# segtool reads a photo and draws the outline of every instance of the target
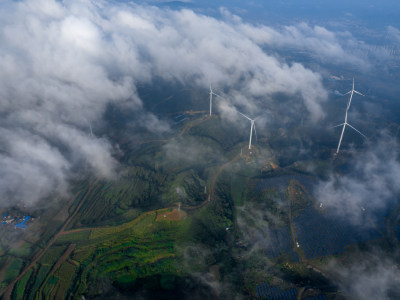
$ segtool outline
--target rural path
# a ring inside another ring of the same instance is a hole
[[[294,226],[293,216],[293,212],[292,210],[295,198],[295,189],[294,189],[292,184],[294,184],[300,187],[305,191],[306,191],[305,187],[301,185],[298,181],[294,180],[291,184],[290,182],[288,187],[289,193],[289,215],[291,235],[293,244],[294,252],[296,252],[299,258],[300,263],[305,264],[306,264],[316,272],[322,274],[325,278],[329,278],[326,273],[321,270],[321,269],[304,257],[303,253],[300,252],[296,246],[296,232]],[[297,300],[301,300],[303,297],[303,295],[307,289],[306,287],[303,287],[298,290]],[[307,195],[309,196],[311,200],[311,195]]]
[[[234,157],[234,158],[218,168],[211,182],[210,188],[209,189],[210,201],[214,199],[214,195],[215,187],[217,180],[223,170],[228,166],[239,159],[240,155],[239,153],[238,155]],[[193,210],[198,209],[206,205],[209,201],[209,200],[207,197],[203,202],[196,206],[183,206],[180,208],[187,210]]]
[[[288,187],[289,193],[289,218],[290,222],[289,222],[291,234],[293,245],[293,251],[296,252],[297,256],[298,256],[301,263],[305,262],[304,261],[304,259],[300,252],[301,251],[297,251],[296,240],[296,236],[293,218],[293,213],[292,209],[294,205],[295,193],[295,192],[291,186],[290,182]]]
[[[179,136],[181,136],[186,132],[192,128],[194,126],[200,124],[205,121],[211,118],[207,117],[204,117],[204,118],[197,119],[191,122],[187,123],[186,127],[185,125],[184,127],[179,134]]]
[[[298,292],[297,300],[301,300],[306,289],[305,287],[301,287]]]
[[[68,217],[58,232],[50,239],[45,248],[38,251],[29,264],[7,287],[0,291],[1,298],[5,300],[9,300],[15,285],[30,269],[32,269],[39,260],[55,242],[59,237],[68,234],[89,230],[97,229],[99,228],[82,228],[65,231],[65,230],[69,224],[76,215],[84,203],[91,190],[95,183],[91,183],[84,197],[82,198],[72,214]],[[212,180],[210,187],[210,198],[213,199],[214,195],[215,185],[219,176],[224,169],[235,161],[240,157],[240,153],[230,161],[219,167]],[[209,117],[206,117],[192,121],[183,128],[179,134],[180,137],[191,128],[209,119]],[[69,254],[73,251],[74,246],[71,245],[56,264],[65,260]],[[192,210],[200,208],[207,204],[208,198],[199,205],[195,206],[182,207],[183,209]],[[166,142],[169,140],[148,140],[141,143],[160,142]],[[79,193],[78,191],[73,197],[71,202],[74,203]],[[156,210],[146,212],[144,215],[152,214]],[[52,271],[57,270],[54,267]],[[64,256],[66,252],[68,255]]]
[[[210,190],[211,200],[215,199],[214,198],[215,186],[218,179],[218,178],[223,170],[228,166],[239,159],[240,158],[240,154],[238,154],[228,162],[223,165],[219,168],[218,169],[214,176],[210,186]]]
[[[232,159],[218,168],[211,182],[210,189],[210,195],[214,195],[215,186],[218,179],[218,178],[223,170],[228,166],[239,159],[240,155],[239,153],[237,156],[236,156]],[[79,232],[104,228],[108,228],[106,227],[86,227],[88,228],[84,228],[72,229],[73,230],[59,232],[58,236],[60,236]],[[208,203],[208,198],[206,198],[203,202],[198,205],[194,206],[181,206],[181,209],[190,210],[194,210],[198,209],[202,207]],[[140,216],[143,216],[148,215],[155,212],[159,210],[160,209],[156,209],[154,210],[148,211],[145,213]],[[176,205],[171,206],[162,209],[176,208]],[[209,198],[213,199],[213,196]]]
[[[75,233],[84,231],[100,229],[106,228],[108,227],[84,227],[86,228],[82,228],[74,229],[66,231],[60,232],[59,236],[61,236]]]
[[[75,248],[76,246],[76,244],[70,244],[69,246],[62,255],[63,256],[60,256],[56,263],[54,265],[48,276],[50,276],[54,274],[54,273],[68,257]]]
[[[28,272],[47,251],[51,247],[58,237],[62,235],[65,229],[78,212],[85,201],[91,190],[94,184],[89,184],[89,187],[84,197],[82,198],[72,214],[67,218],[63,225],[60,229],[50,240],[47,244],[46,247],[39,251],[33,258],[30,263],[7,287],[0,292],[0,296],[5,300],[10,300],[12,292],[16,283]],[[78,191],[73,197],[72,204],[75,200],[79,193]]]

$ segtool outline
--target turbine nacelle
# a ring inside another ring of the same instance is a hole
[[[351,94],[350,95],[350,97],[348,102],[347,109],[349,109],[351,104],[352,98],[354,94],[355,93],[362,96],[366,96],[364,95],[363,94],[359,92],[354,89],[354,77],[353,79],[352,90],[351,90],[344,94],[345,95]]]

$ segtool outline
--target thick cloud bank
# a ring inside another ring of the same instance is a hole
[[[348,299],[379,299],[386,300],[399,298],[400,294],[399,282],[400,274],[396,261],[390,258],[390,254],[377,251],[373,251],[369,253],[359,254],[357,258],[353,257],[349,266],[344,266],[339,262],[332,260],[329,265],[330,270],[340,287],[342,292],[346,295]]]
[[[303,99],[312,119],[320,119],[323,115],[320,105],[327,95],[322,86],[320,76],[298,64],[288,64],[262,50],[263,39],[256,36],[263,33],[263,27],[254,27],[237,20],[224,22],[186,10],[176,11],[158,9],[153,7],[100,1],[75,1],[28,0],[15,2],[0,2],[0,197],[2,205],[11,205],[16,202],[33,203],[54,191],[65,193],[68,189],[68,180],[75,175],[78,166],[101,177],[112,177],[116,164],[112,156],[112,147],[106,138],[96,136],[96,126],[103,123],[102,117],[108,104],[113,103],[134,110],[142,110],[142,103],[136,91],[137,83],[151,84],[153,78],[207,87],[210,81],[216,85],[228,87],[234,86],[244,95],[243,100],[251,102],[252,97],[269,97],[278,92],[299,96]],[[152,130],[159,128],[157,119],[151,116],[148,126]],[[93,126],[93,136],[89,130]]]
[[[365,152],[354,156],[352,160],[350,172],[343,174],[332,172],[328,180],[320,183],[315,187],[315,195],[317,199],[334,210],[338,216],[344,217],[347,221],[356,225],[366,225],[371,223],[365,221],[363,217],[366,213],[370,215],[381,210],[385,210],[398,200],[400,195],[400,189],[397,183],[400,173],[400,159],[398,151],[399,147],[398,143],[392,138],[384,134],[378,140],[370,143],[368,148]]]

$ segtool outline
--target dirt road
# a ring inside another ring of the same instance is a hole
[[[16,283],[30,270],[47,251],[51,247],[58,237],[62,235],[65,229],[78,212],[85,201],[91,190],[94,184],[90,184],[88,190],[85,195],[80,201],[73,213],[69,216],[60,229],[50,240],[46,246],[46,247],[39,251],[33,258],[28,266],[17,276],[15,280],[10,283],[5,289],[0,292],[0,294],[4,300],[9,300],[11,296],[13,290]],[[79,192],[74,195],[72,202],[73,203],[79,194]]]

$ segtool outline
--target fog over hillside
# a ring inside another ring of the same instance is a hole
[[[47,284],[56,284],[57,268],[66,261],[78,276],[67,279],[74,283],[62,292],[77,295],[124,297],[126,291],[138,291],[137,297],[149,298],[146,280],[162,285],[179,287],[185,293],[219,298],[243,291],[243,297],[256,297],[255,287],[261,279],[287,290],[296,288],[305,297],[319,292],[351,298],[397,299],[398,294],[398,248],[400,237],[398,212],[400,164],[399,149],[399,130],[400,22],[395,18],[400,4],[387,0],[380,3],[373,0],[319,4],[314,1],[253,2],[246,4],[239,1],[178,1],[32,0],[0,1],[0,210],[3,215],[3,225],[13,224],[8,214],[41,210],[31,237],[10,230],[0,238],[0,293],[11,293],[24,268],[29,275],[24,284],[40,273],[42,282],[31,281],[28,286],[39,291]],[[363,233],[374,227],[379,237],[375,240],[354,239],[341,248],[346,254],[331,253],[313,260],[299,243],[301,227],[297,227],[305,211],[343,225],[328,246],[315,246],[322,253],[355,228]],[[353,127],[346,127],[340,153],[334,156],[344,119]],[[272,242],[283,243],[282,227],[286,230],[289,250],[284,253]],[[361,94],[354,95],[351,109],[345,111],[352,82]],[[212,112],[209,117],[209,90],[214,90]],[[253,133],[250,121],[238,112],[254,118],[257,130]],[[266,253],[275,245],[279,255],[270,258]],[[120,260],[134,261],[134,267],[115,263]],[[252,149],[248,149],[250,128],[253,139]],[[174,264],[182,258],[182,270]]]

